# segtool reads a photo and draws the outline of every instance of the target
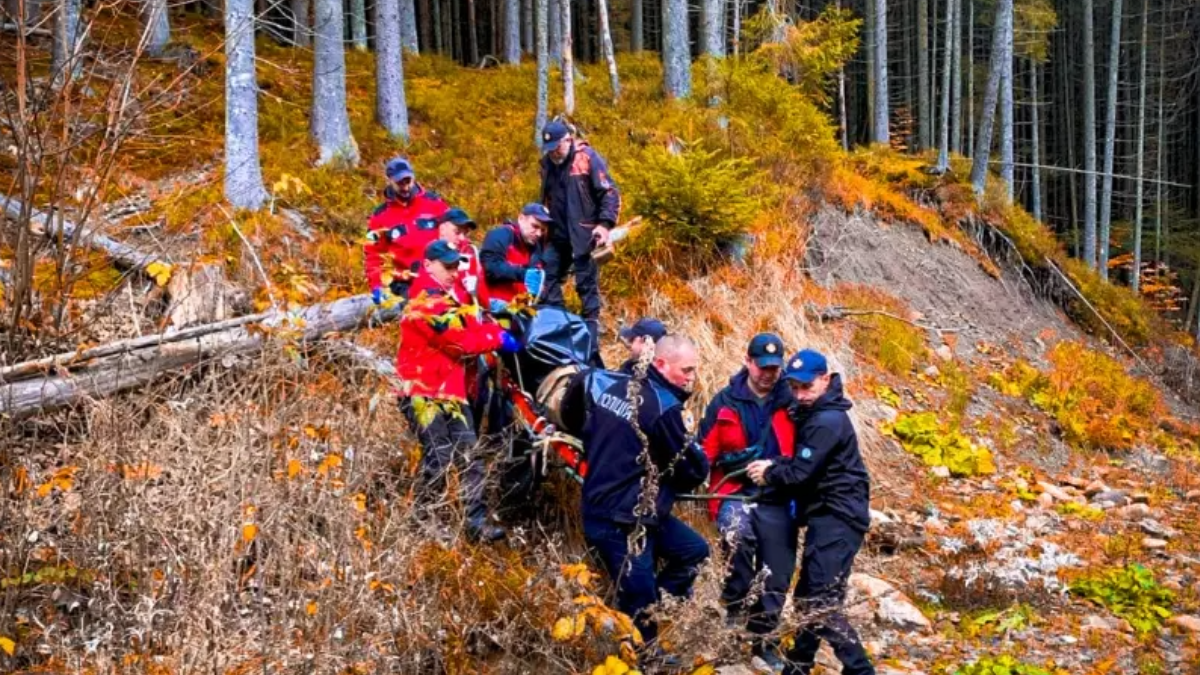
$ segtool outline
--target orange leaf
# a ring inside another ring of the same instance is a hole
[[[0,650],[2,650],[9,656],[13,656],[15,649],[15,642],[11,639],[4,636],[0,636]]]
[[[257,537],[258,527],[256,524],[248,523],[243,525],[242,530],[242,538],[246,543],[250,543]]]
[[[309,616],[313,616],[317,614],[318,608],[318,603],[315,601],[309,601],[306,606],[306,611]]]
[[[288,461],[287,468],[287,475],[289,479],[293,479],[301,473],[303,469],[301,462],[297,459],[292,459]]]

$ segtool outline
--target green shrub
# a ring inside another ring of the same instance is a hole
[[[899,440],[905,450],[919,457],[928,467],[945,466],[955,476],[970,476],[995,473],[996,469],[991,453],[987,448],[974,444],[958,430],[942,424],[932,411],[902,415],[892,424],[885,427],[884,432]]]
[[[1106,608],[1115,615],[1127,620],[1138,634],[1150,633],[1161,627],[1163,621],[1171,617],[1171,607],[1174,601],[1174,593],[1157,583],[1152,572],[1142,565],[1135,563],[1125,567],[1113,569],[1075,582],[1070,586],[1070,592]]]

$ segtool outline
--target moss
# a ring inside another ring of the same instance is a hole
[[[953,426],[939,422],[935,413],[923,412],[902,415],[894,423],[884,427],[885,433],[899,440],[904,449],[920,458],[929,467],[946,467],[953,475],[960,476],[986,475],[995,473],[996,468],[990,451],[972,442]]]

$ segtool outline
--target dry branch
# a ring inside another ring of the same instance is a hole
[[[20,374],[53,367],[61,371],[45,377],[0,384],[0,416],[22,417],[143,386],[175,371],[204,364],[213,357],[251,353],[262,349],[266,340],[272,333],[304,343],[321,340],[330,334],[364,327],[369,319],[375,322],[389,321],[400,315],[398,306],[376,310],[368,295],[359,295],[291,312],[278,311],[241,319],[236,319],[159,336],[152,336],[12,366],[4,372]]]
[[[155,263],[169,267],[169,263],[154,254],[148,253],[95,232],[81,231],[82,226],[64,218],[58,218],[30,206],[28,206],[28,216],[31,224],[46,236],[55,239],[73,240],[79,233],[79,244],[102,250],[119,266],[145,272],[148,266]],[[0,196],[3,201],[3,214],[9,218],[19,223],[26,205],[14,197]]]

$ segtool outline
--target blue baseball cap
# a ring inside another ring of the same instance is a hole
[[[778,335],[771,333],[761,333],[752,337],[747,350],[747,356],[754,361],[758,367],[779,367],[783,366],[784,348],[782,340]]]
[[[388,161],[386,165],[385,172],[388,179],[392,181],[399,182],[407,178],[415,180],[415,174],[411,165],[406,158],[397,157]]]
[[[546,224],[553,223],[554,220],[547,208],[542,204],[534,202],[525,205],[521,211],[521,215],[533,217],[539,221]]]
[[[424,255],[426,260],[437,261],[447,265],[452,264],[458,264],[468,259],[462,253],[452,247],[446,242],[440,239],[431,243],[426,247]]]
[[[828,365],[826,357],[815,350],[805,349],[794,355],[787,363],[784,371],[783,378],[805,384],[810,384],[820,376],[828,373]]]
[[[461,208],[455,207],[448,210],[440,216],[437,223],[452,222],[457,226],[473,230],[477,228],[477,223]]]
[[[558,120],[550,121],[543,129],[541,136],[541,149],[543,154],[550,152],[557,146],[562,139],[570,134],[570,130],[566,123]]]
[[[667,330],[665,324],[659,320],[654,318],[647,317],[638,320],[632,326],[621,328],[618,334],[621,339],[628,342],[641,337],[650,337],[655,343],[667,334]]]

